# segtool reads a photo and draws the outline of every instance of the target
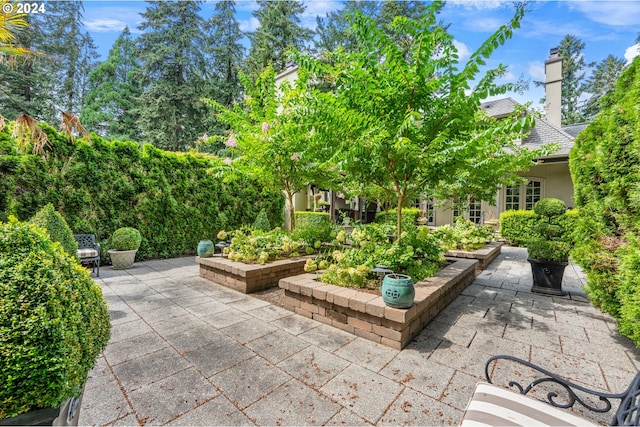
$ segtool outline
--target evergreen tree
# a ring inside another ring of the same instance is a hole
[[[40,52],[35,51],[35,46],[39,45],[45,37],[42,31],[43,14],[32,14],[21,17],[25,24],[8,28],[15,39],[6,45],[12,49],[18,48],[18,53],[4,52],[9,54],[8,59],[0,62],[0,113],[6,117],[13,119],[22,114],[26,113],[38,119],[43,119],[43,113],[45,106],[43,91],[50,77],[45,71],[43,67],[48,58]],[[25,49],[26,53],[22,53],[21,49]]]
[[[247,62],[248,73],[254,80],[266,66],[273,65],[276,74],[286,69],[287,57],[287,52],[291,50],[302,50],[311,38],[311,31],[302,27],[300,23],[300,15],[306,8],[301,1],[296,0],[286,1],[275,1],[257,0],[260,8],[252,14],[260,20],[260,27],[250,37],[252,44]]]
[[[558,48],[559,55],[563,58],[562,69],[562,96],[561,100],[562,110],[562,124],[565,125],[584,122],[585,120],[581,98],[584,92],[585,69],[587,65],[584,58],[583,51],[585,47],[585,43],[575,36],[568,34],[560,41]]]
[[[331,52],[340,47],[347,51],[352,52],[358,49],[357,41],[355,36],[350,30],[352,16],[358,12],[372,18],[378,15],[378,3],[373,1],[359,0],[348,0],[342,9],[328,13],[325,17],[317,17],[317,26],[315,32],[317,37],[315,43],[315,49],[320,52]]]
[[[587,80],[584,86],[584,90],[592,95],[587,102],[584,109],[584,114],[588,120],[595,117],[605,105],[603,105],[604,97],[615,90],[616,83],[625,66],[625,60],[622,58],[618,58],[612,55],[608,55],[604,60],[597,64],[592,74]]]
[[[139,134],[137,123],[138,115],[135,110],[137,99],[142,93],[140,82],[140,65],[136,58],[135,51],[135,44],[131,37],[130,29],[126,27],[115,42],[106,60],[98,65],[89,75],[89,91],[86,96],[85,105],[81,114],[81,121],[86,128],[97,133],[102,136],[124,140],[134,140]]]
[[[184,150],[193,144],[198,136],[203,134],[206,129],[204,121],[207,111],[200,99],[207,92],[205,88],[208,64],[204,53],[208,42],[206,23],[199,14],[200,8],[198,2],[190,0],[174,2],[160,2],[150,1],[146,11],[142,15],[145,21],[138,27],[145,32],[138,38],[139,57],[142,62],[142,81],[145,86],[145,91],[140,98],[139,106],[140,122],[144,140],[164,149],[178,151]]]
[[[210,21],[212,28],[212,65],[216,90],[212,97],[224,106],[230,106],[235,102],[239,101],[242,87],[239,77],[239,69],[244,57],[245,48],[240,41],[243,36],[235,16],[235,0],[223,0],[215,4],[215,12]]]
[[[81,91],[79,86],[83,56],[92,55],[91,51],[95,52],[95,46],[91,49],[81,31],[84,8],[81,1],[48,2],[43,31],[46,36],[38,48],[50,57],[45,66],[45,72],[49,74],[51,78],[45,85],[46,93],[42,94],[47,98],[48,108],[43,113],[43,120],[53,124],[57,115],[57,109],[77,114],[82,108]],[[85,44],[86,51],[82,52]]]

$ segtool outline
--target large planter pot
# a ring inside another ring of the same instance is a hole
[[[529,258],[528,261],[531,265],[533,277],[533,283],[532,292],[544,293],[554,295],[566,295],[562,290],[562,283],[564,271],[569,262],[557,262],[533,259]]]
[[[137,249],[135,250],[120,251],[114,250],[108,250],[112,263],[113,269],[118,270],[131,268],[133,265],[137,251]]]
[[[79,396],[68,399],[58,408],[50,407],[27,412],[14,417],[2,419],[0,421],[0,426],[78,426],[79,417],[83,394]]]
[[[212,241],[210,240],[201,240],[198,244],[197,250],[198,256],[202,258],[209,257],[213,256],[214,250],[214,246]]]
[[[381,289],[381,295],[384,303],[390,307],[397,308],[410,308],[413,304],[415,294],[415,290],[413,282],[410,276],[399,274],[389,274],[384,277]]]

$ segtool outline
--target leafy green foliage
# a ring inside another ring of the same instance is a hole
[[[566,262],[568,259],[570,250],[570,246],[566,242],[560,241],[549,241],[543,238],[532,238],[527,241],[528,258],[556,262]]]
[[[623,72],[617,82],[615,91],[607,96],[607,104],[600,114],[577,138],[570,155],[570,167],[575,189],[575,200],[579,210],[575,234],[576,247],[572,254],[587,274],[587,293],[593,304],[617,317],[620,331],[640,346],[640,316],[637,309],[638,303],[640,269],[638,261],[640,228],[640,153],[640,112],[637,107],[640,94],[640,58],[636,58]]]
[[[533,209],[535,213],[539,216],[545,217],[548,221],[554,218],[564,214],[567,210],[566,206],[562,200],[555,198],[545,198],[540,200],[535,204]]]
[[[174,153],[162,151],[148,144],[140,150],[138,143],[130,142],[108,141],[93,135],[91,146],[80,140],[73,144],[49,126],[42,124],[51,142],[51,149],[46,159],[41,156],[12,154],[0,156],[0,219],[6,219],[11,213],[23,220],[30,218],[44,204],[53,203],[72,229],[77,232],[93,228],[98,241],[104,242],[119,227],[134,226],[145,236],[137,255],[139,260],[155,257],[172,257],[194,250],[201,239],[214,237],[220,229],[233,229],[253,222],[260,209],[265,208],[271,224],[282,224],[283,197],[280,192],[269,191],[246,177],[230,177],[222,172],[220,159],[200,154]],[[0,146],[15,147],[15,140],[6,132],[0,132]],[[108,260],[104,249],[104,261]]]
[[[530,210],[509,210],[501,213],[499,218],[500,228],[500,235],[510,244],[517,246],[523,246],[532,234],[536,223],[535,213]]]
[[[321,221],[316,223],[311,222],[305,225],[301,225],[298,221],[297,223],[296,229],[293,234],[294,239],[303,241],[307,246],[311,246],[315,249],[320,249],[322,242],[331,242],[336,238],[338,231],[335,226],[328,221]],[[307,218],[323,218],[321,217],[312,217]]]
[[[17,415],[35,408],[58,406],[66,399],[77,394],[84,383],[100,352],[106,345],[109,338],[110,323],[106,305],[100,287],[89,277],[89,273],[64,251],[60,245],[51,241],[44,230],[32,224],[18,222],[13,218],[7,223],[0,223],[0,304],[0,382],[0,419]]]
[[[308,227],[314,225],[319,225],[330,222],[330,213],[320,212],[294,211],[295,218],[296,230]]]
[[[136,229],[131,227],[123,227],[116,230],[111,237],[109,241],[109,246],[111,249],[123,251],[133,250],[137,250],[140,246],[142,239],[140,232]]]
[[[46,230],[51,240],[55,242],[59,242],[63,248],[70,256],[75,257],[78,246],[72,231],[63,217],[57,212],[52,204],[49,203],[42,208],[28,221]]]
[[[408,228],[402,238],[390,242],[388,236],[394,229],[392,225],[373,223],[359,226],[354,229],[349,239],[353,247],[343,251],[337,250],[331,254],[332,261],[321,276],[322,282],[343,286],[364,287],[367,283],[367,277],[374,280],[369,271],[379,265],[384,265],[395,272],[409,275],[416,282],[435,273],[439,268],[439,263],[443,260],[442,251],[436,238],[427,227],[418,227]]]
[[[263,209],[265,208],[261,209],[256,218],[253,224],[253,226],[255,229],[267,232],[271,230],[271,226],[268,219],[265,209]]]
[[[443,248],[449,250],[453,250],[474,251],[483,247],[490,241],[494,239],[494,233],[492,228],[488,226],[479,226],[470,221],[459,218],[454,226],[446,225],[438,228],[433,233]]]
[[[297,55],[297,60],[303,70],[332,83],[335,88],[333,92],[311,91],[303,110],[307,119],[313,123],[322,145],[331,147],[331,152],[319,152],[332,160],[340,175],[351,182],[352,195],[373,199],[393,200],[396,207],[396,235],[402,236],[402,205],[423,192],[444,199],[473,196],[477,200],[492,200],[498,185],[517,180],[517,172],[528,169],[533,159],[549,152],[545,150],[534,152],[516,143],[534,123],[534,117],[518,111],[509,117],[499,120],[490,117],[481,109],[480,101],[490,95],[501,95],[516,85],[496,85],[495,80],[507,70],[502,65],[481,75],[481,68],[494,51],[511,37],[524,15],[524,7],[518,4],[512,19],[488,38],[463,66],[460,62],[453,36],[438,21],[437,16],[443,6],[443,2],[433,2],[419,21],[397,15],[388,29],[380,29],[373,20],[361,15],[355,16],[353,29],[361,48],[355,52],[334,51],[324,62],[309,56]],[[402,46],[395,44],[399,37],[407,43]]]

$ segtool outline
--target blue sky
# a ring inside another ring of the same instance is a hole
[[[488,64],[494,66],[501,63],[510,67],[503,81],[515,81],[522,77],[531,81],[529,90],[522,94],[516,93],[508,95],[520,102],[532,102],[534,107],[541,108],[538,102],[543,95],[543,89],[534,85],[533,80],[544,80],[544,61],[548,58],[549,52],[567,34],[575,35],[585,43],[584,55],[587,62],[600,61],[610,54],[629,60],[639,54],[635,41],[640,31],[640,0],[617,0],[597,1],[567,0],[563,1],[534,1],[529,6],[521,27],[507,43],[495,52]],[[441,15],[442,20],[451,24],[450,31],[454,36],[462,59],[466,58],[481,45],[483,41],[501,25],[509,20],[513,13],[512,2],[493,0],[449,0]],[[139,34],[138,26],[142,20],[140,13],[147,9],[144,1],[130,0],[102,1],[84,0],[85,28],[92,34],[103,60],[126,24],[134,35]],[[342,5],[341,1],[321,0],[306,0],[306,12],[302,17],[302,25],[314,29],[317,15],[323,16],[330,11],[340,9]],[[254,31],[260,23],[251,14],[258,7],[254,0],[240,0],[236,2],[237,18],[243,31]],[[203,17],[208,18],[212,15],[215,2],[209,1],[201,4]]]

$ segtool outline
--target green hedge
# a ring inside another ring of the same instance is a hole
[[[420,212],[420,208],[402,208],[402,213],[403,229],[405,224],[411,225],[415,225],[418,218]],[[380,223],[389,223],[396,224],[397,220],[397,209],[391,209],[386,211],[377,212],[375,218],[375,222]]]
[[[311,226],[316,226],[321,224],[330,222],[330,214],[325,212],[295,211],[294,214],[295,228],[300,229],[305,228]]]
[[[509,210],[501,213],[499,221],[500,225],[500,235],[510,244],[516,246],[526,246],[526,242],[536,233],[537,218],[534,211],[530,210]],[[554,220],[557,225],[563,226],[563,229],[568,230],[562,240],[573,246],[574,236],[573,231],[575,228],[578,216],[578,209],[567,210],[567,211]]]
[[[618,318],[619,331],[640,346],[640,187],[640,111],[637,106],[640,95],[640,58],[635,58],[619,77],[615,90],[605,98],[605,106],[597,118],[576,138],[576,142],[570,153],[570,167],[575,190],[575,201],[580,210],[575,231],[576,248],[571,255],[585,270],[587,277],[586,292],[593,304]]]
[[[268,192],[255,182],[244,178],[233,179],[221,175],[221,159],[199,154],[166,152],[145,144],[141,150],[136,142],[107,141],[93,134],[91,146],[79,139],[75,144],[46,124],[41,124],[50,139],[50,147],[46,158],[30,154],[18,155],[8,124],[0,133],[0,220],[5,220],[12,214],[23,220],[29,219],[41,206],[51,203],[64,218],[74,232],[93,229],[99,241],[105,241],[116,229],[127,226],[137,228],[144,237],[136,258],[170,257],[194,252],[200,239],[213,239],[219,230],[236,228],[253,222],[260,210],[264,208],[271,224],[278,225],[283,223],[284,198],[280,192]]]
[[[523,246],[529,238],[533,235],[536,222],[536,214],[531,210],[508,210],[501,213],[499,218],[500,228],[500,235],[510,244],[517,246]]]
[[[52,204],[47,204],[42,208],[31,218],[29,222],[38,225],[46,230],[51,240],[55,242],[59,242],[68,254],[73,257],[76,257],[78,246],[71,230],[62,216],[57,212],[55,210]]]

